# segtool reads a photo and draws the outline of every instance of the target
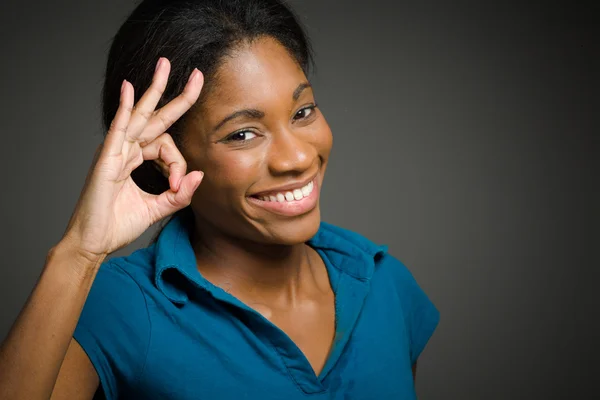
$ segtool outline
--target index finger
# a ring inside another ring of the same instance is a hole
[[[147,143],[164,133],[167,129],[193,106],[199,97],[204,81],[203,74],[196,68],[194,68],[182,93],[158,110],[148,122],[139,136],[139,140]]]

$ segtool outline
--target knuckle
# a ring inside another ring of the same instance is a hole
[[[158,139],[163,143],[169,145],[174,145],[174,142],[172,137],[169,133],[165,132],[166,133],[161,134]]]
[[[185,173],[187,169],[187,165],[185,161],[186,160],[181,159],[176,161],[171,164],[175,171],[179,172],[180,173],[185,174]]]
[[[184,102],[188,109],[194,106],[196,100],[195,97],[188,93],[186,93],[182,95],[182,98]]]
[[[168,202],[171,207],[176,207],[178,204],[175,193],[168,193],[170,194],[166,196],[166,198]]]
[[[118,124],[113,120],[109,128],[109,131],[113,132],[117,132],[126,133],[127,130],[126,127]]]
[[[163,130],[165,130],[171,126],[173,124],[174,120],[160,113],[156,115],[157,117],[161,122],[163,126]]]
[[[152,85],[151,84],[150,90],[154,92],[155,92],[156,95],[161,96],[164,94],[165,90],[164,84],[156,83]]]
[[[136,109],[136,112],[146,121],[148,121],[152,116],[152,112],[147,110],[140,109]]]

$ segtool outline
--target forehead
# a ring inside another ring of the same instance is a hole
[[[288,105],[292,100],[292,94],[300,83],[306,82],[306,76],[296,61],[285,48],[276,40],[268,37],[264,37],[242,45],[227,56],[216,72],[210,92],[205,101],[206,109],[210,114],[222,114],[242,108],[254,108],[269,107],[274,102],[284,102]]]

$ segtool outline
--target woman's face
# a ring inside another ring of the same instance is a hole
[[[315,234],[320,224],[319,194],[332,144],[331,130],[316,104],[313,92],[303,71],[286,49],[272,38],[262,38],[239,48],[231,55],[227,56],[218,70],[206,99],[186,127],[182,152],[188,164],[188,170],[202,170],[205,175],[192,201],[191,206],[199,222],[230,236],[267,244],[295,244],[304,242]]]

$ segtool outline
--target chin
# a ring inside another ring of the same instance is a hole
[[[321,220],[319,207],[318,206],[310,212],[304,215],[292,218],[280,219],[276,221],[270,221],[264,224],[262,229],[265,233],[264,242],[276,245],[295,245],[305,243],[315,235],[319,229]]]

